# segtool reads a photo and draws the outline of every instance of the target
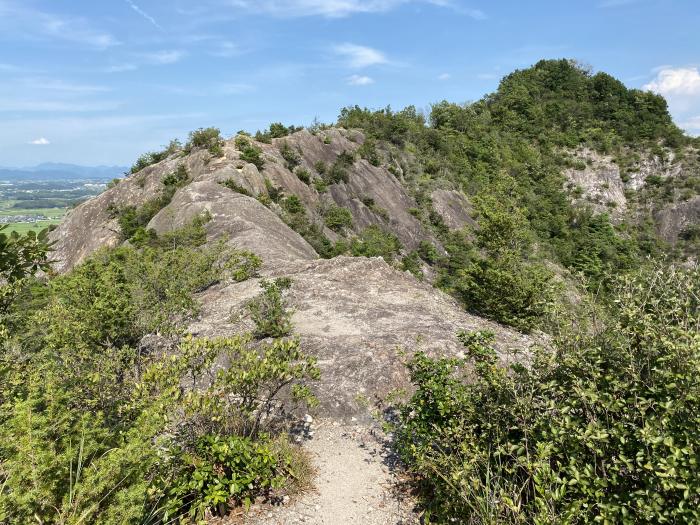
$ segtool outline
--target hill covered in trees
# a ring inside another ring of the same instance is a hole
[[[184,145],[175,139],[162,151],[143,154],[125,178],[74,210],[48,238],[0,235],[1,306],[0,521],[56,523],[162,523],[205,519],[261,498],[291,494],[303,483],[303,457],[282,432],[307,409],[322,417],[368,422],[372,414],[394,414],[395,445],[417,485],[426,518],[438,523],[693,522],[700,500],[697,439],[699,331],[697,256],[700,251],[700,144],[674,126],[663,97],[628,88],[607,74],[592,72],[570,60],[551,60],[505,76],[496,92],[471,104],[435,103],[430,111],[344,108],[335,124],[301,128],[274,123],[268,130],[224,139],[215,127],[193,131]]]

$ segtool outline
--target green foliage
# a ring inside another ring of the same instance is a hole
[[[298,127],[293,125],[288,127],[280,123],[272,123],[267,131],[262,132],[260,131],[256,132],[255,139],[264,143],[271,143],[272,139],[285,137],[303,129],[303,127]]]
[[[237,193],[248,196],[252,196],[250,192],[245,188],[237,183],[234,178],[230,178],[220,183],[226,187]]]
[[[182,150],[182,145],[176,138],[170,142],[169,145],[159,152],[149,152],[141,155],[130,169],[130,173],[134,174],[142,170],[147,167],[160,162],[166,159],[172,155]]]
[[[299,165],[301,161],[301,157],[298,151],[295,151],[285,140],[280,147],[280,152],[286,163],[287,168],[292,171]]]
[[[281,207],[283,211],[282,218],[287,225],[302,236],[314,249],[322,258],[332,258],[344,252],[345,248],[342,242],[334,244],[324,235],[322,226],[311,221],[303,204],[299,198],[295,195],[291,195],[281,200]]]
[[[247,137],[243,135],[238,135],[235,140],[236,147],[240,150],[240,160],[254,164],[259,170],[263,169],[265,162],[264,158],[262,156],[262,150],[251,143]]]
[[[352,226],[352,215],[349,209],[335,205],[331,205],[326,209],[324,210],[323,215],[325,225],[332,230],[338,232],[342,232],[343,230]]]
[[[149,200],[139,207],[134,206],[116,207],[112,205],[108,208],[113,217],[117,218],[123,240],[131,240],[136,238],[138,242],[153,236],[144,230],[153,217],[170,203],[177,189],[189,183],[189,173],[184,165],[180,164],[176,171],[166,176],[163,180],[164,188],[159,196]]]
[[[283,485],[290,461],[289,457],[280,457],[266,439],[259,440],[233,435],[225,437],[205,435],[196,441],[192,450],[175,449],[167,478],[157,480],[156,488],[163,494],[163,520],[178,517],[182,520],[185,516],[194,522],[205,519],[208,511],[212,510],[223,515],[230,504],[251,504],[253,498]]]
[[[0,281],[11,283],[29,276],[41,269],[48,270],[48,254],[50,247],[48,239],[48,230],[44,230],[38,233],[31,231],[21,235],[16,232],[6,233],[7,226],[3,224],[0,228]]]
[[[528,332],[540,325],[555,304],[556,290],[552,280],[554,274],[541,264],[524,262],[511,255],[496,259],[478,257],[467,266],[458,270],[452,284],[453,289],[469,311]]]
[[[291,317],[292,313],[287,309],[283,294],[291,285],[291,280],[287,278],[279,278],[272,281],[261,279],[260,286],[263,291],[260,295],[247,303],[247,308],[255,325],[254,335],[261,339],[269,337],[277,338],[290,335],[292,331]]]
[[[219,129],[214,127],[208,128],[200,128],[194,131],[190,132],[188,142],[185,144],[184,151],[188,154],[197,149],[206,149],[214,156],[219,157],[223,157],[223,146],[224,142]]]
[[[377,148],[377,144],[375,140],[371,138],[367,138],[364,142],[358,149],[358,153],[360,157],[366,160],[374,166],[380,166],[381,160]]]
[[[311,183],[311,175],[308,170],[302,168],[298,168],[300,169],[295,170],[295,173],[298,178],[307,185]]]
[[[329,185],[349,181],[349,176],[348,169],[354,164],[354,156],[348,152],[343,152],[338,156],[336,160],[330,168],[326,168],[323,164],[323,173],[320,173],[324,181]],[[321,166],[317,165],[317,170]]]
[[[396,236],[386,231],[375,225],[371,225],[362,231],[359,236],[353,238],[350,244],[350,250],[353,256],[360,257],[383,257],[387,262],[391,263],[401,250],[401,244]]]
[[[208,248],[189,246],[190,233],[180,232],[139,250],[129,247],[101,251],[68,274],[50,280],[33,282],[31,290],[23,291],[10,307],[11,331],[0,344],[0,521],[11,523],[155,523],[204,518],[205,513],[223,514],[232,506],[243,503],[294,477],[292,449],[265,435],[274,419],[278,395],[302,403],[315,402],[304,382],[319,378],[315,361],[303,354],[298,340],[276,341],[266,345],[251,345],[247,338],[177,340],[182,328],[199,307],[193,295],[220,280],[243,280],[254,274],[261,261],[251,254],[229,250],[223,242]],[[44,264],[44,248],[30,251],[37,267]],[[162,350],[143,342],[148,334],[156,334]],[[194,222],[190,229],[199,231],[203,223]],[[231,363],[226,369],[214,365],[221,362]],[[6,266],[14,274],[14,263]]]
[[[595,324],[568,328],[567,320],[552,349],[537,350],[527,366],[516,365],[509,372],[499,365],[491,333],[460,333],[468,359],[431,359],[419,352],[408,365],[416,391],[410,401],[401,407],[396,441],[401,455],[420,483],[430,523],[693,523],[699,520],[700,480],[697,475],[697,426],[700,421],[700,338],[699,269],[652,267],[615,280],[612,303],[595,307]]]

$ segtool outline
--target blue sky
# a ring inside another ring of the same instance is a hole
[[[658,91],[668,98],[676,122],[693,134],[700,134],[700,6],[696,0],[587,0],[565,1],[403,0],[233,0],[168,1],[144,0],[0,0],[0,165],[19,166],[51,161],[85,164],[129,164],[143,151],[154,149],[198,127],[217,126],[228,136],[240,129],[255,130],[275,121],[304,126],[317,117],[322,121],[334,121],[341,107],[352,104],[374,107],[415,105],[422,109],[442,99],[458,102],[475,100],[495,89],[501,76],[545,58],[573,58],[610,73],[632,86]]]

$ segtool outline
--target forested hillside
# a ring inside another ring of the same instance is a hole
[[[141,155],[125,178],[70,212],[63,224],[49,234],[23,236],[0,233],[0,523],[167,523],[209,520],[241,506],[293,496],[311,482],[307,459],[286,433],[307,414],[365,423],[385,417],[418,500],[416,515],[431,523],[692,523],[700,518],[700,444],[695,431],[700,420],[700,287],[696,258],[700,252],[700,142],[675,127],[662,96],[629,88],[606,73],[594,73],[570,60],[549,60],[504,77],[497,91],[472,104],[437,102],[426,115],[415,110],[343,108],[336,123],[298,127],[273,124],[266,130],[225,139],[216,128],[194,130],[184,144],[174,139],[164,150]]]

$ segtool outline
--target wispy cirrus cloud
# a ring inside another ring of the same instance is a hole
[[[153,17],[143,10],[140,7],[130,0],[124,0],[132,9],[132,10],[138,14],[152,25],[158,29],[164,32],[164,28],[156,21],[154,17]]]
[[[157,65],[164,65],[173,64],[178,62],[187,56],[187,52],[180,50],[163,50],[142,54],[143,58],[149,63]]]
[[[28,142],[28,144],[33,145],[39,145],[41,146],[46,145],[50,145],[51,143],[49,140],[44,137],[41,137],[34,140]]]
[[[0,0],[0,36],[15,38],[42,40],[57,40],[69,42],[88,47],[102,50],[121,44],[111,33],[94,28],[86,19],[79,17],[70,17],[39,10],[9,0]]]
[[[321,16],[331,18],[340,18],[355,14],[387,12],[401,6],[411,4],[425,4],[443,8],[449,8],[478,20],[486,19],[486,14],[481,10],[464,6],[456,0],[229,0],[229,5],[252,13],[265,14],[281,17]]]
[[[347,66],[358,69],[380,64],[387,64],[389,61],[383,52],[370,47],[349,43],[343,43],[334,47],[335,54],[343,58]]]

